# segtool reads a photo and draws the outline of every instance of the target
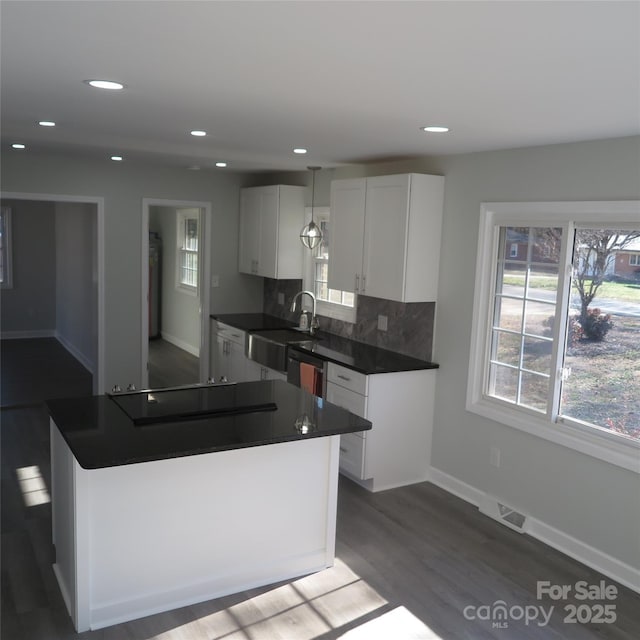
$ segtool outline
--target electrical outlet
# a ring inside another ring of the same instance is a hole
[[[378,315],[378,330],[383,331],[387,331],[388,325],[388,321],[387,316],[382,315]]]
[[[490,452],[490,464],[498,469],[501,465],[501,450],[497,447],[491,445]]]
[[[277,295],[277,300],[279,305],[284,305],[284,303],[285,297],[283,292],[279,292]]]

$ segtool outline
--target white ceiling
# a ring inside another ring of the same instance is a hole
[[[251,171],[304,169],[309,164],[324,166],[415,156],[449,154],[640,134],[640,2],[419,2],[125,1],[40,2],[3,0],[0,4],[2,143],[3,154],[53,150],[106,158],[117,152],[128,161],[141,160],[207,168],[220,159],[229,162],[229,170]],[[96,91],[82,82],[92,78],[115,79],[127,84],[123,92]],[[449,134],[428,135],[418,130],[425,124],[444,124],[452,128]],[[307,156],[295,156],[291,150],[299,145],[309,149]],[[206,129],[206,138],[189,136],[191,129]],[[39,127],[38,120],[55,120],[56,128]],[[26,143],[26,151],[12,151],[12,142]]]

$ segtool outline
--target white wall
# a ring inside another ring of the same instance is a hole
[[[90,371],[97,373],[98,343],[97,327],[98,287],[97,244],[97,213],[95,204],[55,202],[56,288],[56,329],[58,338],[84,365]]]
[[[160,330],[163,338],[195,355],[199,355],[200,341],[200,332],[199,297],[182,289],[176,287],[177,237],[177,208],[152,206],[149,213],[149,230],[158,232],[162,241],[161,264],[161,313]]]
[[[440,364],[437,380],[432,466],[482,492],[497,496],[547,525],[639,571],[640,567],[640,476],[582,454],[469,413],[465,409],[480,206],[483,201],[610,200],[640,198],[640,137],[416,160],[335,170],[335,178],[413,171],[445,175],[445,198],[434,352],[434,360]],[[489,465],[489,451],[493,444],[501,449],[501,468]]]
[[[3,337],[53,335],[55,331],[56,319],[55,276],[56,269],[55,258],[55,221],[53,203],[22,200],[3,200],[2,204],[10,207],[12,211],[12,242],[13,288],[0,290],[0,324]]]
[[[132,162],[118,163],[30,153],[24,154],[3,154],[1,188],[6,192],[92,196],[105,198],[105,388],[109,389],[115,384],[141,383],[141,222],[143,198],[212,202],[212,273],[219,276],[220,286],[211,290],[211,312],[246,312],[262,310],[262,279],[237,274],[237,253],[239,190],[244,178],[227,171],[189,171],[185,169],[136,164]]]

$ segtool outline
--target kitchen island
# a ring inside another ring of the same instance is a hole
[[[53,541],[56,553],[54,570],[73,623],[79,633],[316,571],[333,565],[340,435],[370,429],[372,423],[279,380],[226,385],[198,385],[188,388],[50,401]]]

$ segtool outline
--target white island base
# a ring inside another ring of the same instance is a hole
[[[56,549],[55,574],[77,632],[106,626],[310,573],[334,565],[339,447],[339,435],[91,470],[81,468],[52,420],[51,429],[53,541]]]

